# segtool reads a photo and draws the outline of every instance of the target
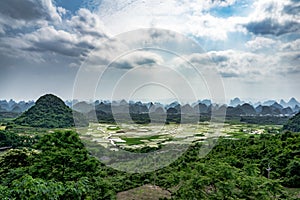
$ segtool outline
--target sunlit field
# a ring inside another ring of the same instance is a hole
[[[79,129],[80,139],[91,141],[106,147],[115,150],[122,147],[129,148],[156,147],[159,145],[176,144],[184,144],[200,142],[204,142],[209,138],[225,137],[227,139],[237,139],[252,136],[250,135],[257,136],[264,133],[279,133],[281,126],[273,125],[265,125],[243,124],[244,123],[237,124],[201,122],[197,124],[171,124],[167,125],[157,124],[146,125],[134,124],[114,124],[90,123],[88,127]]]

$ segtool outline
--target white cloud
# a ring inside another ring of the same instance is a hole
[[[90,12],[89,10],[85,9],[80,9],[76,15],[66,22],[72,30],[82,35],[90,35],[95,37],[106,37],[107,31],[103,23],[97,15]]]
[[[266,77],[280,77],[283,75],[291,73],[299,73],[300,61],[300,52],[291,53],[289,52],[278,52],[274,54],[268,54],[247,52],[243,51],[229,50],[223,51],[211,51],[203,54],[193,54],[184,56],[187,60],[201,71],[205,72],[205,71],[215,67],[222,77],[226,79],[231,78],[237,79],[243,82],[263,82]],[[182,68],[188,70],[189,66],[180,59],[176,58],[172,63],[177,63],[177,66]]]
[[[299,39],[285,43],[281,46],[281,49],[285,51],[300,51],[300,39]]]
[[[292,15],[287,11],[285,11],[285,7],[291,5],[295,7],[300,4],[294,1],[290,0],[281,1],[273,0],[257,0],[252,4],[255,8],[254,12],[250,15],[251,21],[261,21],[267,18],[270,18],[275,20],[280,24],[282,24],[286,22],[291,20],[294,21],[299,21],[300,17],[298,13],[298,15]]]
[[[271,48],[275,48],[280,42],[270,38],[263,37],[257,36],[259,37],[256,37],[252,40],[249,41],[245,44],[248,49],[252,51],[263,50],[267,50]]]
[[[67,14],[67,10],[61,7],[57,7],[57,12],[58,12],[60,16],[66,15]]]
[[[248,17],[247,23],[245,25],[248,31],[254,34],[263,35],[273,35],[277,36],[289,33],[295,32],[299,32],[300,18],[299,12],[295,13],[292,9],[286,9],[290,7],[295,8],[299,7],[300,3],[296,3],[295,1],[291,0],[282,1],[272,0],[257,0],[253,5],[255,9],[253,13],[251,13]]]
[[[237,17],[221,18],[215,17],[209,14],[204,14],[202,15],[198,15],[190,16],[190,20],[187,22],[187,26],[190,33],[195,36],[198,37],[204,37],[208,38],[212,40],[223,40],[223,41],[228,39],[228,33],[231,32],[244,32],[245,34],[245,30],[240,23],[245,19],[242,17]]]
[[[245,43],[246,48],[252,52],[262,53],[267,55],[269,54],[280,53],[289,54],[290,52],[291,56],[294,52],[299,53],[300,51],[300,39],[292,40],[284,42],[280,40],[275,40],[275,39],[258,36],[251,40]]]
[[[79,40],[75,34],[70,33],[63,30],[57,30],[52,26],[48,26],[50,27],[44,27],[39,29],[34,32],[29,34],[25,34],[22,39],[29,42],[31,46],[28,50],[33,51],[41,52],[48,51],[69,56],[78,56],[80,55],[80,51],[76,46],[79,42]]]
[[[226,40],[228,32],[233,32],[237,31],[240,32],[246,30],[239,24],[244,19],[241,17],[229,17],[227,19],[213,16],[207,12],[210,8],[218,6],[227,6],[231,5],[235,2],[234,0],[226,1],[191,1],[186,0],[182,1],[168,0],[166,1],[122,1],[117,7],[114,1],[103,1],[98,12],[107,27],[111,30],[113,34],[117,34],[139,28],[151,27],[168,29],[185,34],[191,34],[198,37],[207,37],[213,40]]]
[[[298,31],[300,17],[295,10],[293,6],[297,6],[299,3],[292,2],[291,0],[282,1],[272,0],[257,0],[250,6],[244,7],[249,11],[247,16],[238,16],[236,12],[229,17],[215,16],[210,13],[210,9],[217,7],[221,7],[232,6],[238,2],[233,0],[227,1],[207,1],[185,0],[177,1],[173,0],[159,1],[135,1],[123,0],[118,4],[114,1],[103,0],[98,12],[107,27],[111,30],[113,34],[117,34],[135,29],[149,27],[162,28],[171,30],[196,37],[205,38],[212,40],[227,41],[229,33],[240,32],[246,34],[249,32],[255,34],[260,34],[281,35],[286,33]]]
[[[80,9],[73,16],[69,16],[71,13],[60,7],[56,7],[51,0],[42,0],[38,1],[30,0],[2,0],[0,10],[0,52],[1,68],[13,66],[19,69],[24,66],[38,68],[42,71],[41,67],[53,67],[76,71],[72,68],[67,66],[77,67],[87,58],[86,64],[105,66],[115,59],[124,54],[149,42],[154,45],[158,44],[176,53],[182,54],[188,61],[207,70],[214,65],[226,82],[232,84],[231,92],[244,83],[251,83],[247,89],[241,88],[239,92],[246,94],[255,82],[259,91],[261,85],[267,85],[268,90],[272,90],[274,80],[283,80],[285,88],[297,88],[296,79],[300,73],[299,58],[300,44],[299,33],[299,24],[300,2],[293,0],[278,1],[274,0],[255,0],[253,5],[244,8],[248,11],[240,15],[236,13],[230,16],[229,12],[223,18],[221,13],[212,13],[211,9],[223,9],[228,6],[234,7],[239,6],[240,1],[232,0],[211,0],[207,1],[189,0],[155,0],[151,1],[129,0],[103,0],[98,10],[94,13],[86,9]],[[180,63],[182,61],[159,51],[138,51],[115,60],[115,67],[130,70],[136,70],[141,64],[174,66],[174,70],[188,79],[193,77],[193,72]],[[168,77],[169,73],[157,67],[148,67],[147,70],[138,71],[145,77],[153,75],[167,81],[166,76],[180,89],[180,82],[175,78]],[[209,46],[210,51],[204,54],[188,43],[183,35],[190,36],[200,42],[206,43],[200,45]],[[165,29],[161,30],[144,31],[124,34],[121,38],[115,38],[111,36],[126,31],[149,27]],[[123,70],[113,68],[107,79],[108,86],[113,78],[117,79],[116,71],[127,73]],[[57,70],[58,74],[64,77],[63,71]],[[193,82],[194,86],[199,84],[198,79]],[[133,74],[132,78],[144,79]],[[289,81],[294,83],[289,86]],[[263,95],[268,92],[262,91]]]
[[[64,26],[54,24],[45,23],[31,33],[26,33],[20,34],[14,38],[14,42],[9,44],[2,39],[1,42],[14,50],[40,54],[41,59],[43,53],[46,52],[48,57],[51,53],[72,57],[83,60],[91,49],[96,48],[98,54],[93,62],[97,63],[97,58],[106,62],[114,58],[117,53],[130,48],[135,45],[134,42],[140,43],[143,41],[149,41],[155,43],[180,43],[181,37],[171,32],[161,31],[156,30],[133,35],[129,34],[121,41],[111,39],[106,26],[115,28],[119,31],[135,28],[142,26],[152,26],[175,30],[196,37],[207,37],[213,40],[219,40],[226,41],[228,38],[228,33],[239,32],[246,34],[245,24],[258,21],[270,17],[283,19],[282,23],[291,19],[289,14],[284,14],[285,18],[281,18],[283,14],[276,14],[272,15],[272,12],[281,11],[288,5],[291,5],[289,1],[277,3],[273,0],[263,1],[256,1],[254,4],[254,12],[247,17],[239,17],[235,16],[224,18],[213,16],[206,11],[216,6],[223,7],[234,4],[235,0],[225,1],[205,1],[201,2],[188,0],[180,1],[166,0],[168,1],[149,1],[145,2],[137,1],[130,2],[123,0],[117,6],[111,1],[104,1],[99,9],[103,9],[100,15],[107,22],[104,24],[98,14],[93,13],[86,9],[80,9],[77,14],[66,20],[62,19],[60,15],[64,15],[67,11],[62,8],[54,6],[50,0],[44,0],[41,4],[46,6],[47,15],[57,23],[60,21]],[[237,66],[241,65],[245,68],[251,68],[254,63],[249,63],[264,58],[260,55],[248,54],[239,52],[235,55],[229,51],[215,52],[213,56],[218,60],[220,56],[227,57],[231,57],[227,61],[219,62],[223,67],[224,74],[229,65],[232,67],[226,73],[230,71],[232,75],[236,75],[245,74]],[[271,37],[256,36],[253,40],[246,42],[245,46],[252,52],[270,49],[278,49],[282,51],[295,50],[299,47],[299,41],[283,43]],[[254,64],[260,66],[264,64],[258,62]],[[25,0],[32,3],[31,0]]]
[[[62,20],[60,14],[64,13],[60,11],[64,11],[60,8],[59,10],[54,4],[53,6],[52,0],[41,0],[42,4],[44,7],[46,11],[46,13],[49,13],[50,18],[56,22],[61,22]]]

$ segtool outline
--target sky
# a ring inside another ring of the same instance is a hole
[[[299,90],[300,86],[300,0],[294,0],[179,0],[76,0],[70,1],[64,0],[0,0],[0,99],[35,100],[45,93],[52,93],[64,99],[118,99],[152,101],[165,101],[177,99],[187,102],[192,102],[198,99],[214,99],[221,102],[237,97],[250,101],[259,101],[268,99],[287,100],[293,97],[300,100]]]

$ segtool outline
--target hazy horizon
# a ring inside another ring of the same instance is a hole
[[[178,102],[184,104],[191,104],[197,102],[195,101],[188,101],[190,100],[179,101],[175,99],[158,99],[154,100],[140,99],[113,99],[115,100],[107,99],[96,98],[94,99],[65,99],[56,94],[52,94],[56,96],[57,96],[66,102],[69,101],[77,101],[81,102],[86,101],[84,102],[91,103],[97,101],[110,101],[108,102],[114,101],[119,102],[123,100],[127,102],[131,101],[136,102],[148,103],[150,102],[154,103],[169,104],[177,101]],[[261,102],[259,103],[263,103],[272,100],[270,101],[275,101],[279,104],[281,100],[283,100],[287,103],[293,98],[294,98],[299,102],[297,98],[293,97],[286,99],[262,99],[258,100],[254,99],[249,99],[251,98],[246,99],[246,98],[235,97],[230,99],[226,99],[226,101],[224,102],[213,102],[211,103],[224,104],[230,105],[229,104],[232,99],[237,98],[243,102],[247,103],[251,103],[255,104]],[[0,101],[2,100],[6,100],[8,103],[11,99],[12,100],[16,102],[24,101],[27,102],[32,101],[36,102],[35,101],[42,96],[46,94],[50,94],[51,93],[46,93],[34,99],[15,99],[11,98],[7,99],[3,99],[1,97]],[[212,100],[208,98],[203,98],[205,99],[198,99],[199,101],[208,100]]]

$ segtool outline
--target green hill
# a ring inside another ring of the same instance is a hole
[[[294,116],[290,119],[288,121],[283,127],[284,130],[289,130],[295,132],[300,132],[300,112]]]
[[[46,94],[38,99],[33,107],[31,107],[28,111],[24,112],[21,116],[15,119],[15,123],[19,125],[23,125],[28,126],[46,128],[62,128],[71,127],[75,126],[74,121],[76,121],[76,125],[83,126],[87,126],[88,122],[87,121],[82,114],[74,111],[67,106],[65,104],[61,99],[54,95],[50,94]],[[75,117],[73,117],[73,112],[74,114]]]

